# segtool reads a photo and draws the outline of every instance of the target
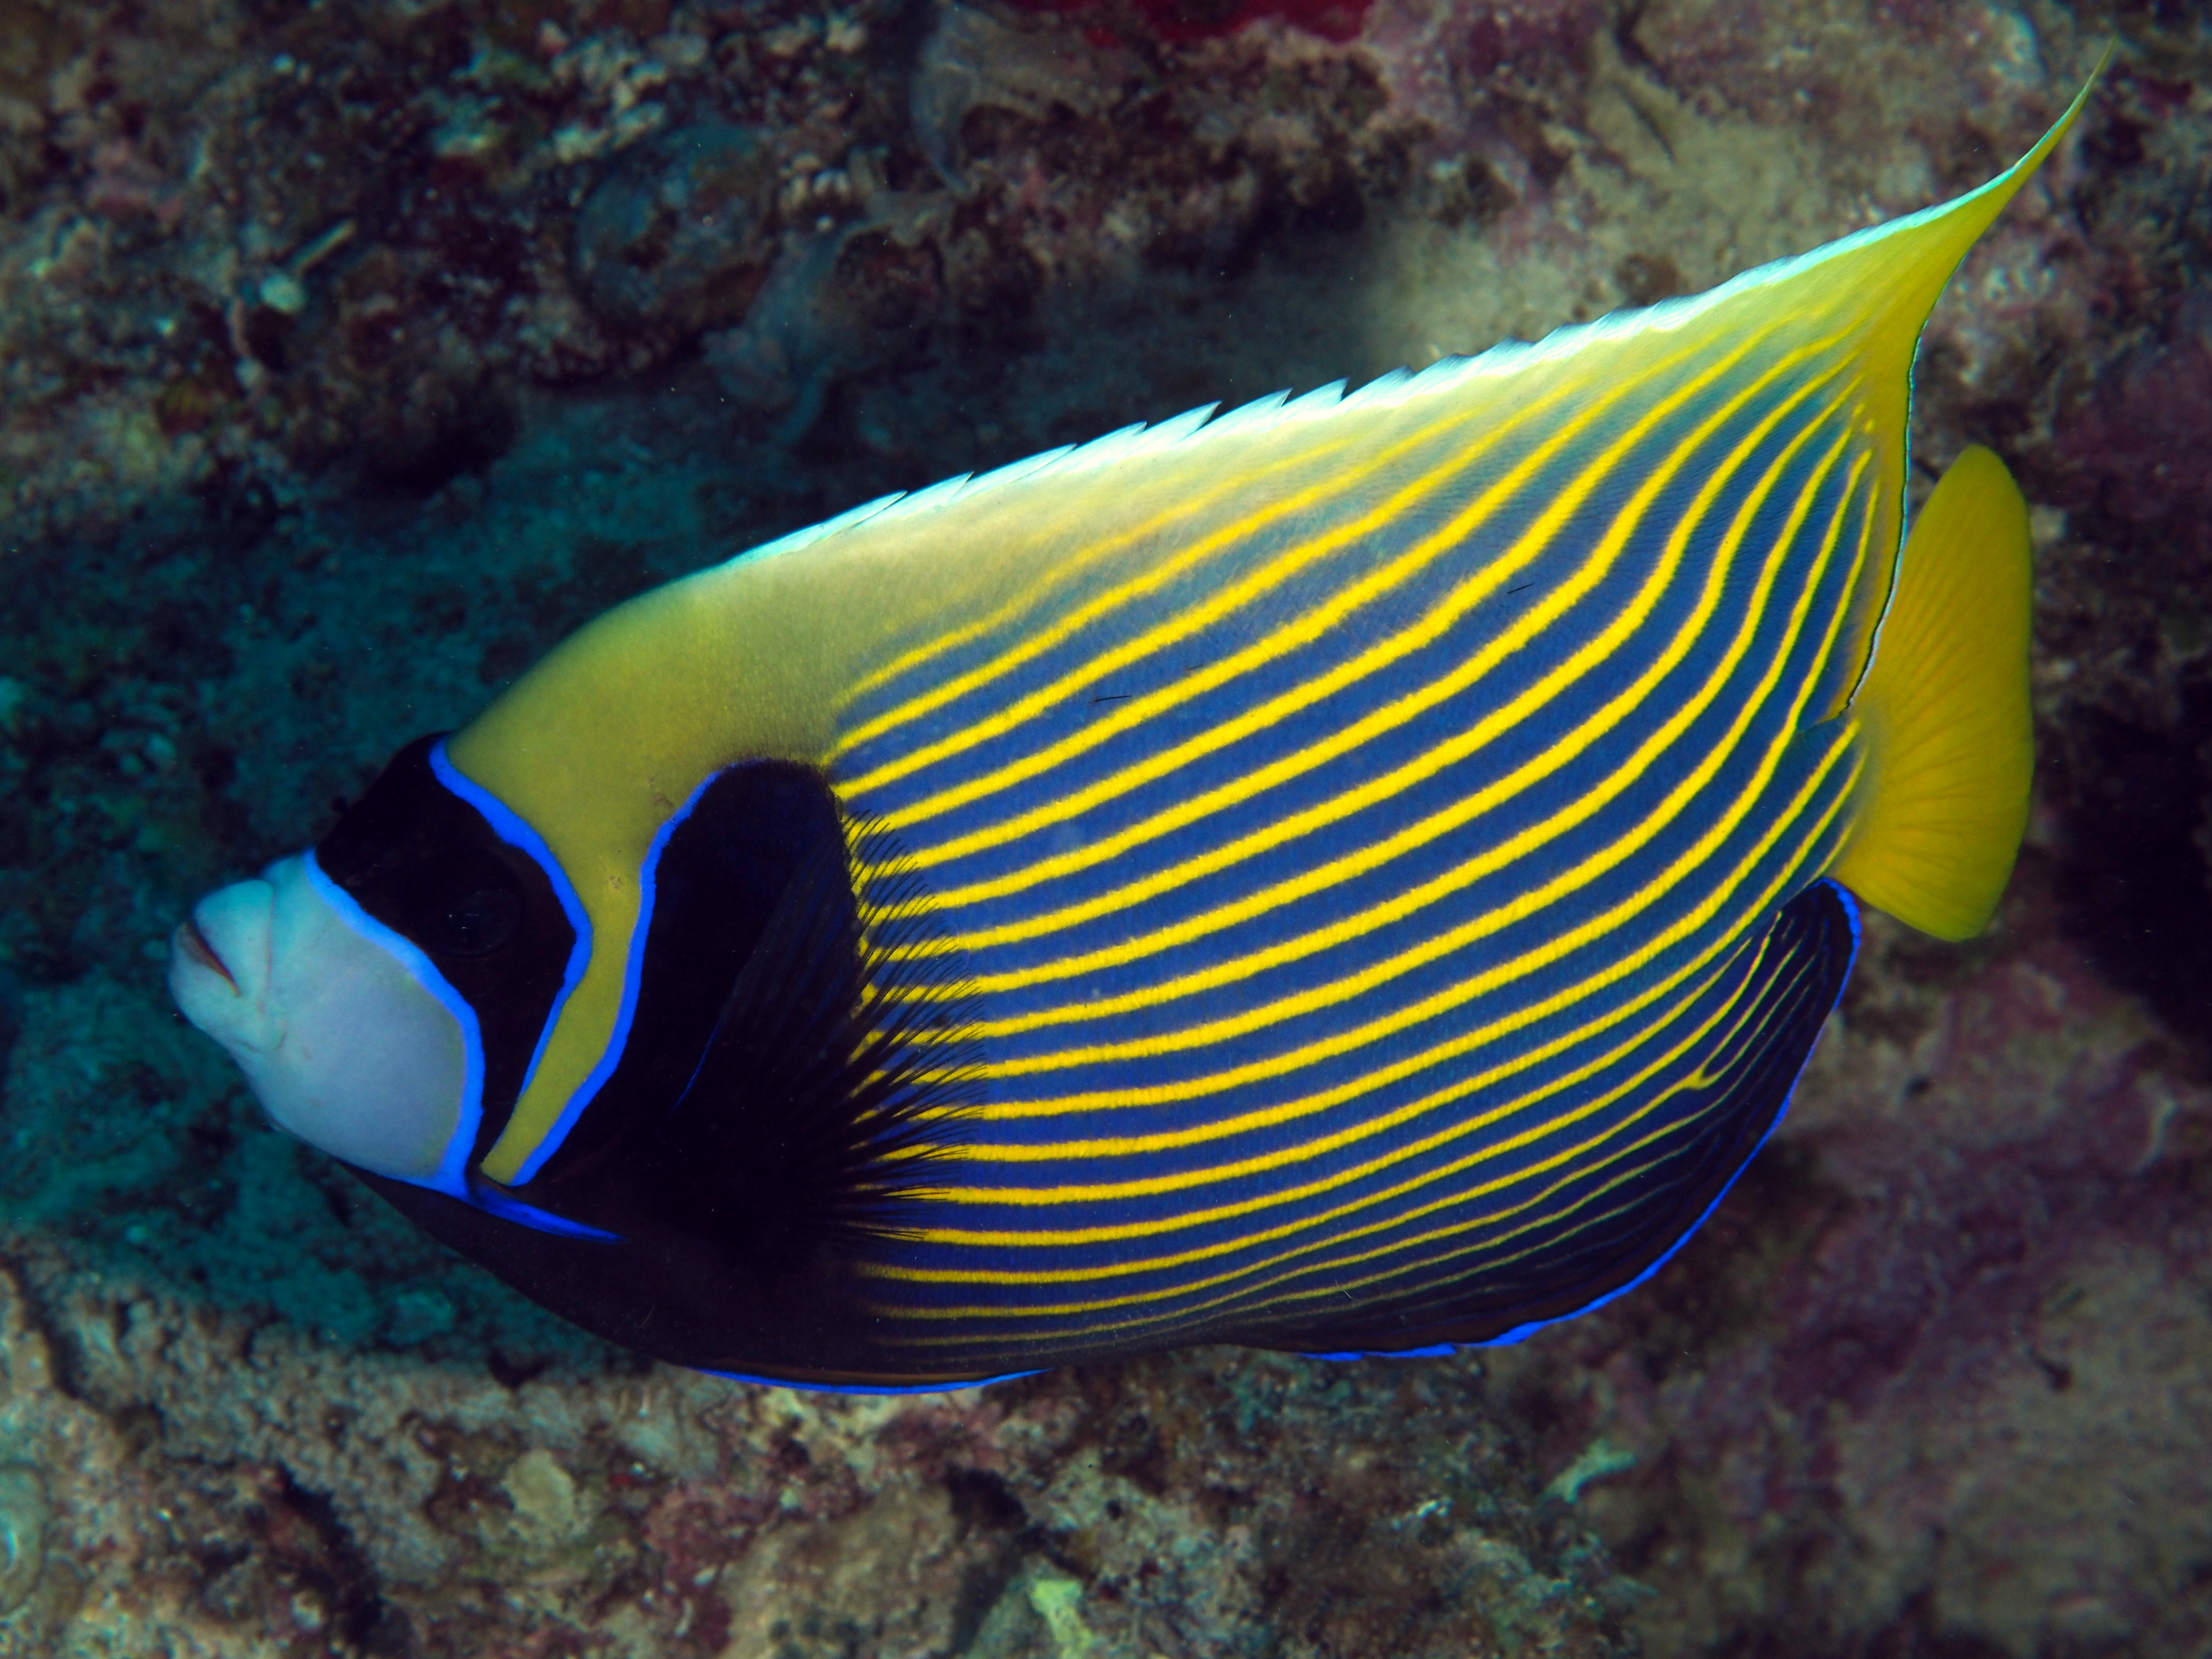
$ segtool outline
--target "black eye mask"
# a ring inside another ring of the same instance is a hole
[[[546,872],[529,853],[502,840],[476,807],[446,787],[430,764],[435,736],[408,744],[314,851],[317,865],[371,916],[416,945],[477,1015],[484,1060],[483,1113],[471,1163],[495,1140],[511,1113],[532,1055],[562,988],[577,935]]]

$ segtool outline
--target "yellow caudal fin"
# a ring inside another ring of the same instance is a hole
[[[1911,531],[1891,611],[1881,625],[1874,663],[1852,705],[1867,733],[1869,751],[1861,811],[1832,876],[1869,903],[1939,939],[1962,939],[1980,933],[1996,910],[2025,831],[2033,753],[2027,677],[2031,592],[2030,546],[2027,505],[2001,459],[1978,447],[1967,449],[1943,477]]]

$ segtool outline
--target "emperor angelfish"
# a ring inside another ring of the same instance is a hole
[[[1923,321],[1961,257],[2077,118],[2088,90],[2021,161],[1975,192],[1681,299],[1367,385],[1188,415],[862,507],[625,603],[573,635],[459,732],[410,745],[319,845],[204,900],[175,936],[171,985],[187,1018],[229,1048],[273,1121],[335,1156],[429,1231],[578,1325],[660,1358],[750,1378],[844,1388],[935,1387],[1205,1341],[1341,1355],[1504,1341],[1607,1300],[1654,1272],[1711,1211],[1777,1122],[1854,961],[1856,897],[1947,940],[1982,929],[2006,884],[2028,810],[2029,533],[2022,496],[1993,454],[1967,450],[1904,535],[1911,372]]]

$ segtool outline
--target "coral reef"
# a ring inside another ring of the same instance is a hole
[[[1479,1366],[1326,1368],[1273,1357],[1206,1353],[908,1401],[791,1394],[629,1363],[555,1333],[536,1332],[537,1350],[330,1328],[212,1312],[196,1294],[84,1272],[64,1254],[32,1249],[0,1286],[0,1339],[9,1357],[8,1433],[64,1486],[36,1588],[9,1584],[19,1608],[0,1628],[0,1652],[231,1650],[462,1655],[568,1650],[584,1635],[601,1650],[659,1654],[1208,1654],[1224,1651],[1620,1654],[1619,1586],[1573,1517],[1536,1496],[1509,1436],[1481,1404]],[[374,1212],[351,1224],[356,1252],[398,1266],[416,1247]]]
[[[2191,9],[1808,0],[1035,7],[809,0],[339,0],[273,10],[220,0],[0,0],[0,1654],[1604,1654],[1650,1651],[2185,1655],[2212,1640],[2208,1171],[2212,1169],[2212,569],[2200,456],[2212,439],[2206,197],[2212,30]],[[160,982],[164,938],[192,895],[315,836],[400,741],[459,722],[569,628],[629,593],[871,496],[1191,406],[1374,373],[1682,292],[1977,183],[2039,132],[2112,32],[2120,52],[2076,144],[2006,216],[1939,310],[1920,368],[1916,456],[1937,468],[1972,441],[2005,454],[2036,507],[2041,789],[2031,850],[1996,933],[1971,948],[1936,947],[1875,922],[1858,981],[1784,1130],[1697,1242],[1636,1295],[1510,1352],[1391,1365],[1205,1352],[945,1396],[847,1401],[653,1370],[570,1332],[421,1238],[331,1164],[263,1128],[219,1052],[173,1020]]]

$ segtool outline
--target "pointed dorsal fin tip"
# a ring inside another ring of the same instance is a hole
[[[1224,433],[1260,429],[1271,423],[1278,413],[1290,400],[1291,393],[1287,388],[1261,396],[1215,417],[1204,429],[1209,438],[1217,438]]]
[[[2075,124],[2117,52],[2118,38],[2108,40],[2094,70],[2055,123],[2028,150],[1998,174],[1963,195],[1851,232],[1813,249],[1752,267],[1698,295],[1674,297],[1554,329],[1534,342],[1504,338],[1476,355],[1445,355],[1421,369],[1393,368],[1352,392],[1340,379],[1293,398],[1287,390],[1268,393],[1221,414],[1218,402],[1205,404],[1160,422],[1133,423],[1079,445],[1060,446],[979,474],[961,474],[916,492],[895,492],[736,556],[746,561],[789,553],[879,518],[888,520],[928,514],[981,494],[1056,473],[1097,470],[1146,453],[1243,435],[1355,410],[1379,410],[1445,392],[1469,380],[1502,375],[1573,356],[1598,344],[1678,329],[1747,293],[1790,280],[1875,244],[1904,235],[1997,194],[1996,210],[2038,169]]]
[[[1748,292],[1790,280],[1874,245],[1898,238],[1996,195],[1998,209],[2042,165],[2077,122],[2116,52],[2117,40],[2107,43],[2094,68],[2052,125],[2017,160],[1981,185],[1954,198],[1856,229],[1809,250],[1751,267],[1698,294],[1665,299],[1648,307],[1615,311],[1586,323],[1568,325],[1514,352],[1509,341],[1465,362],[1493,372],[1569,356],[1601,342],[1679,328]]]
[[[2108,43],[2094,68],[2057,118],[2032,146],[2006,167],[1980,185],[1954,198],[1859,228],[1804,252],[1773,260],[1741,273],[1701,295],[1664,304],[1688,306],[1682,320],[1705,306],[1753,289],[1771,285],[1851,255],[1866,247],[1898,238],[1970,209],[1971,204],[1996,198],[1991,218],[2044,163],[2075,125],[2111,61],[2118,40]]]

